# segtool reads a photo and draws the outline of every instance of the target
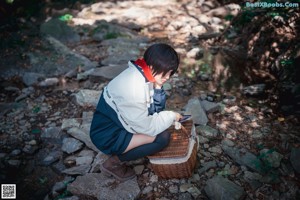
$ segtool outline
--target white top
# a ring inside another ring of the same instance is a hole
[[[151,136],[155,136],[170,127],[175,120],[176,116],[175,112],[171,111],[162,111],[149,116],[148,111],[149,102],[150,104],[153,100],[152,99],[154,93],[153,90],[153,84],[145,81],[144,77],[136,67],[129,60],[128,65],[129,67],[112,80],[104,89],[104,99],[117,114],[119,119],[123,126],[128,132],[135,133],[139,133],[146,134]]]

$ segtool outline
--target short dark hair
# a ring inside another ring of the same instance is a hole
[[[148,66],[152,66],[153,71],[153,75],[159,74],[161,73],[164,75],[171,71],[171,75],[173,75],[177,70],[180,62],[179,57],[177,53],[170,45],[163,43],[156,43],[147,48],[147,49],[144,54],[144,59]]]

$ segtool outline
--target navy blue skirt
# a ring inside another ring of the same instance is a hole
[[[102,94],[100,98],[95,112],[93,118],[91,125],[90,134],[91,140],[96,147],[102,152],[109,155],[120,155],[125,151],[129,144],[132,138],[133,134],[127,131],[122,125],[117,116],[117,114],[106,102]]]

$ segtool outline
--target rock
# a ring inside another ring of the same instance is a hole
[[[88,147],[96,152],[99,152],[99,149],[93,144],[89,135],[89,132],[86,132],[79,128],[75,127],[71,128],[66,132],[75,138],[85,143],[86,147],[87,145]]]
[[[231,147],[224,145],[222,145],[222,148],[224,152],[228,155],[236,162],[241,165],[247,166],[247,167],[260,173],[264,173],[265,171],[265,167],[261,161],[253,154],[249,152],[245,149],[240,149],[236,147]]]
[[[105,81],[110,80],[114,78],[118,75],[123,71],[128,68],[128,65],[126,64],[122,64],[124,65],[117,65],[103,66],[99,68],[94,68],[84,73],[88,75],[90,81],[93,82]]]
[[[167,82],[163,84],[163,88],[165,91],[169,91],[172,90],[172,85],[169,83]]]
[[[180,192],[182,193],[187,192],[189,188],[193,187],[193,185],[191,184],[188,183],[180,185]]]
[[[93,161],[93,157],[91,156],[81,156],[83,157],[78,157],[74,160],[76,160],[76,165],[91,165]]]
[[[150,177],[150,183],[154,183],[158,182],[158,176],[156,175],[154,175]]]
[[[43,129],[41,136],[41,138],[45,140],[46,142],[46,139],[50,138],[53,139],[60,139],[61,137],[61,128],[59,127],[51,127]]]
[[[96,107],[99,100],[100,96],[102,92],[103,91],[90,90],[84,89],[82,90],[81,90],[77,93],[71,95],[74,96],[75,100],[75,102],[79,105],[83,107],[86,106],[91,106]]]
[[[78,119],[64,119],[62,123],[61,128],[62,130],[66,130],[73,127],[78,127],[80,126],[80,122],[79,124]]]
[[[216,138],[219,134],[218,130],[215,129],[210,127],[211,126],[197,126],[196,129],[197,133],[198,133],[205,137],[210,138]]]
[[[10,154],[10,156],[16,156],[20,155],[22,151],[20,149],[17,149],[13,150]]]
[[[225,96],[222,101],[224,104],[231,105],[235,103],[236,101],[236,97],[234,96]]]
[[[204,50],[198,47],[196,47],[192,49],[185,55],[189,58],[192,58],[198,60],[202,58],[204,53]]]
[[[136,178],[132,179],[125,182],[118,182],[113,178],[109,178],[105,176],[101,173],[90,173],[82,176],[78,176],[75,181],[68,185],[67,189],[73,194],[79,196],[84,195],[91,196],[100,200],[118,200],[125,199],[123,200],[131,199],[135,199],[140,192],[140,188],[139,187]]]
[[[221,108],[219,104],[212,102],[206,101],[208,100],[199,101],[201,102],[201,105],[203,108],[207,113],[211,113],[220,111],[220,107]]]
[[[200,175],[208,170],[212,168],[216,168],[217,166],[217,165],[216,161],[211,161],[201,164],[203,167],[198,170],[198,172]]]
[[[178,187],[175,185],[173,185],[169,187],[169,192],[172,194],[177,194],[178,192]]]
[[[198,139],[199,143],[202,144],[208,143],[210,141],[208,139],[200,135],[199,134]]]
[[[54,151],[52,152],[45,157],[41,162],[42,165],[48,166],[57,161],[61,158],[59,157],[62,157],[62,152],[60,151]]]
[[[77,140],[78,139],[70,138],[64,138],[63,140],[62,151],[63,151],[69,154],[73,153],[79,150],[83,147],[83,143]]]
[[[300,148],[292,148],[290,157],[290,161],[293,167],[297,173],[300,173]]]
[[[35,153],[38,149],[40,147],[37,146],[25,145],[22,150],[24,152],[28,154],[32,154],[31,155]]]
[[[189,100],[187,105],[185,106],[185,110],[184,114],[189,115],[187,114],[192,115],[193,122],[196,124],[202,125],[206,125],[208,121],[208,119],[205,113],[205,112],[202,107],[198,98],[193,98]]]
[[[147,194],[151,192],[152,190],[153,192],[153,187],[151,186],[147,186],[143,189],[142,193],[145,194]]]
[[[58,19],[53,18],[46,22],[41,25],[40,30],[42,34],[50,35],[60,41],[64,43],[70,43],[79,42],[80,40],[80,36],[69,26],[64,22]]]
[[[138,165],[134,167],[134,170],[137,175],[141,175],[145,167],[143,166],[145,165]]]
[[[190,187],[187,191],[196,199],[201,193],[201,191],[196,187]]]
[[[80,166],[76,166],[63,170],[62,173],[70,175],[84,175],[88,173],[90,171],[91,167],[90,165],[78,165]]]
[[[278,168],[280,165],[280,163],[283,157],[284,156],[279,153],[278,152],[267,149],[264,149],[260,151],[260,156],[263,161],[268,165],[271,167],[276,168]]]
[[[31,86],[38,83],[39,81],[39,79],[41,79],[45,78],[45,75],[38,73],[29,72],[25,72],[22,77],[22,79],[23,83],[27,86]]]
[[[10,159],[12,160],[8,160],[7,162],[9,166],[17,168],[20,167],[21,163],[21,161],[20,160],[16,160]]]
[[[235,145],[234,142],[226,138],[222,140],[221,144],[224,145],[231,147],[233,147]]]
[[[91,167],[90,173],[93,173],[100,172],[100,166],[107,158],[108,160],[108,156],[101,152],[100,152],[95,156],[94,161],[92,164],[92,169]]]
[[[264,84],[256,84],[254,85],[250,85],[252,86],[245,87],[242,89],[243,93],[243,94],[248,95],[259,95],[263,93],[265,89],[266,85]]]
[[[38,83],[39,86],[43,87],[47,87],[54,86],[58,85],[59,81],[59,79],[57,78],[46,78],[46,79]]]
[[[227,179],[226,179],[221,176],[214,176],[214,177],[208,180],[206,185],[204,189],[206,193],[210,199],[219,200],[223,199],[230,200],[237,200],[242,199],[245,195],[246,194],[242,187],[239,186],[232,182]]]
[[[194,198],[190,195],[192,194],[186,193],[180,193],[178,199],[179,200],[191,200]]]
[[[208,150],[209,152],[214,153],[218,155],[222,153],[223,152],[220,146],[216,145],[218,146],[210,147]]]

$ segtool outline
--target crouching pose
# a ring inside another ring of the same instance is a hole
[[[91,126],[90,135],[92,141],[97,148],[104,153],[111,156],[101,165],[101,171],[112,175],[117,179],[123,182],[136,176],[133,169],[126,165],[125,162],[138,159],[155,153],[161,150],[169,144],[170,133],[166,131],[174,122],[179,120],[182,116],[178,113],[171,111],[165,111],[166,96],[162,86],[177,70],[179,65],[179,58],[177,53],[171,46],[161,43],[150,46],[145,52],[143,58],[133,61],[128,61],[128,68],[108,83],[108,85],[104,88],[94,114]]]

